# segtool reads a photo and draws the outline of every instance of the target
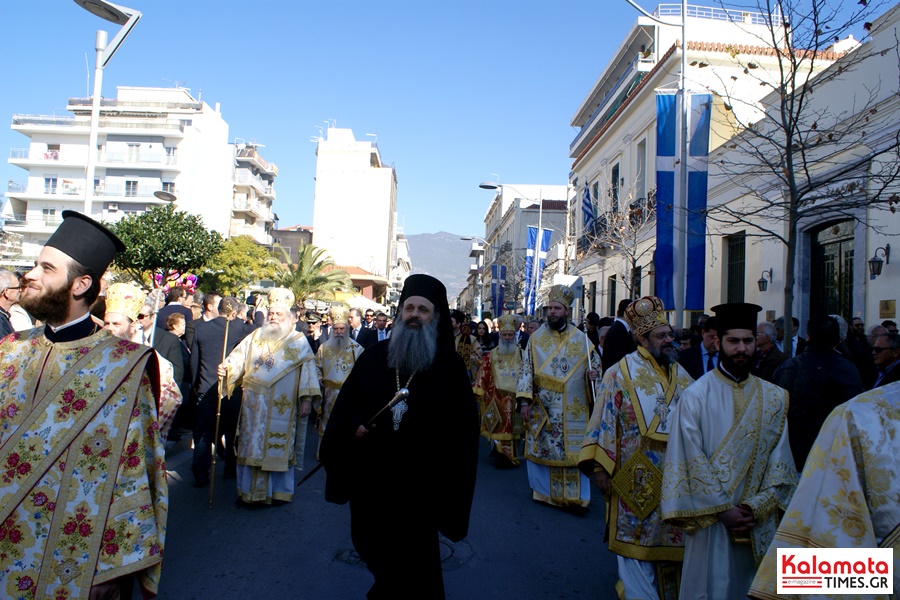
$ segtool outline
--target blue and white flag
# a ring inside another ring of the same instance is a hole
[[[584,187],[584,192],[582,201],[583,223],[583,235],[588,235],[593,233],[594,226],[596,215],[595,217],[594,209],[590,193],[589,185],[586,183]]]
[[[531,315],[535,314],[537,293],[540,288],[542,280],[542,275],[549,249],[552,235],[552,230],[548,229],[542,229],[540,246],[540,250],[537,253],[537,261],[535,265],[534,256],[537,239],[537,227],[528,227],[528,238],[530,247],[532,268],[537,270],[532,270],[531,275],[534,279],[531,286],[532,281],[530,277],[526,281],[526,303],[525,310],[526,314]],[[526,276],[528,276],[528,258],[529,254],[526,251]]]
[[[668,90],[657,90],[657,114],[656,201],[657,205],[656,292],[667,308],[675,308],[674,282],[677,274],[685,278],[685,310],[704,310],[706,209],[707,203],[709,130],[712,98],[710,94],[687,94],[690,110],[688,116],[689,148],[687,165],[688,181],[688,197],[684,202],[680,179],[681,118],[676,92]],[[676,223],[676,212],[678,208],[687,210],[687,245],[680,256],[675,255]]]
[[[534,258],[537,236],[537,228],[529,226],[526,246],[525,267],[525,280],[523,304],[523,310],[526,315],[531,315],[534,313],[528,311],[529,305],[533,305],[531,299],[533,283],[534,267]]]

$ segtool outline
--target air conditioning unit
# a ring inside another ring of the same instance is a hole
[[[108,210],[112,212],[115,212],[119,210],[118,204],[116,203],[109,203],[108,206]]]

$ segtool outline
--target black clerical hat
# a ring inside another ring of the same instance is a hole
[[[398,302],[398,310],[402,309],[404,303],[407,298],[413,296],[420,296],[426,298],[435,305],[435,310],[439,315],[440,319],[438,327],[439,339],[445,341],[454,339],[450,322],[450,314],[446,289],[443,283],[431,276],[423,274],[415,274],[407,277]]]
[[[66,210],[62,212],[63,221],[47,242],[46,246],[54,247],[69,256],[82,265],[100,276],[105,272],[112,261],[116,253],[126,249],[122,241],[104,226],[84,215],[75,211]]]
[[[745,329],[756,332],[759,313],[763,307],[749,303],[728,303],[712,307],[717,323],[717,329],[719,337],[723,337],[726,331],[730,329]]]

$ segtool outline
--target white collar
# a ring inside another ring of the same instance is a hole
[[[54,333],[77,324],[91,317],[91,315],[89,311],[82,316],[74,320],[57,327],[47,324],[51,331]]]

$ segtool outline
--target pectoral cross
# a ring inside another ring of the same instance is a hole
[[[665,396],[659,394],[656,398],[656,405],[653,412],[659,417],[659,428],[662,432],[667,430],[667,419],[670,409],[666,401]]]

